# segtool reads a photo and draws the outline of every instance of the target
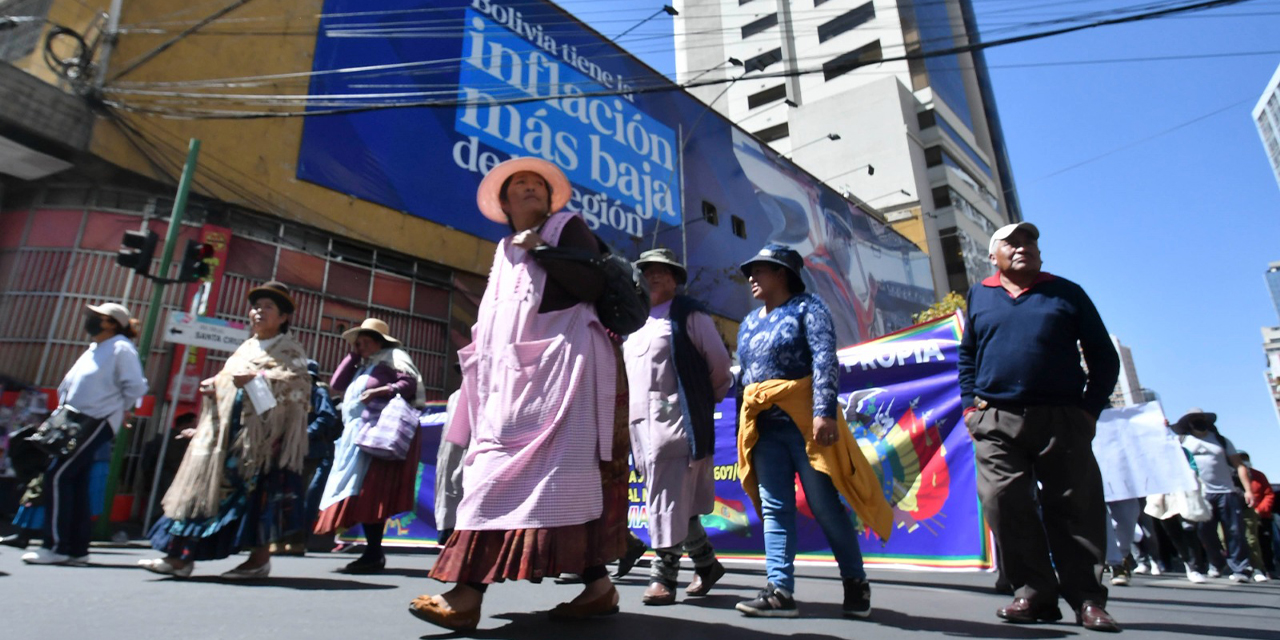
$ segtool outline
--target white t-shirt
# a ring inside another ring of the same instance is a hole
[[[1181,437],[1182,445],[1194,458],[1205,493],[1230,493],[1239,491],[1234,484],[1235,468],[1228,462],[1228,457],[1237,455],[1237,451],[1229,439],[1221,436],[1221,441],[1211,433],[1206,433],[1204,439],[1188,434]]]

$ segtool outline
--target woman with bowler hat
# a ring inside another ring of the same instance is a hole
[[[201,382],[202,403],[197,428],[178,471],[162,502],[165,514],[151,530],[152,547],[165,553],[165,557],[138,561],[148,571],[180,578],[190,577],[197,561],[222,559],[247,548],[251,554],[242,564],[220,575],[227,580],[266,579],[271,569],[269,544],[281,542],[305,528],[305,486],[302,473],[308,448],[307,417],[311,407],[307,352],[288,330],[295,304],[286,285],[273,280],[248,292],[251,336],[229,357],[220,373]]]

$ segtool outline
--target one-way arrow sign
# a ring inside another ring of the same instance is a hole
[[[213,318],[198,316],[183,312],[171,311],[167,318],[164,337],[167,342],[224,351],[234,351],[249,335],[245,324]]]

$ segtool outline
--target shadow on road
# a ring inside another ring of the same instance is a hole
[[[1220,626],[1211,626],[1165,623],[1139,623],[1127,624],[1121,623],[1124,630],[1134,630],[1181,634],[1188,635],[1206,637],[1235,638],[1251,640],[1276,640],[1280,635],[1276,630],[1263,628],[1256,629]]]
[[[384,568],[378,575],[390,575],[401,576],[411,578],[419,578],[424,579],[429,578],[430,569],[396,568]],[[340,573],[340,571],[335,571],[335,573]]]
[[[386,590],[396,589],[397,585],[367,583],[354,580],[310,577],[271,577],[260,580],[239,581],[222,579],[217,576],[209,575],[182,579],[166,578],[161,579],[177,583],[192,582],[190,583],[222,584],[230,586],[260,588],[280,588],[303,591],[341,591]]]
[[[86,569],[115,569],[142,570],[136,562],[123,564],[119,563],[112,563],[91,561],[77,568]]]
[[[1114,596],[1114,589],[1108,597],[1109,602],[1120,602],[1149,605],[1162,605],[1202,607],[1214,609],[1276,609],[1280,610],[1280,606],[1258,604],[1213,602],[1199,601],[1190,598],[1183,600],[1148,598],[1138,598]]]
[[[737,594],[717,592],[702,597],[689,597],[681,595],[680,604],[701,608],[727,610],[733,609],[737,603],[749,598]],[[808,610],[807,605],[801,601],[797,605],[801,610],[804,616]]]
[[[773,640],[779,637],[778,630],[764,631],[753,629],[761,620],[743,618],[740,625],[701,622],[687,618],[677,619],[625,612],[612,616],[577,622],[559,622],[550,620],[544,612],[531,613],[503,613],[490,619],[509,619],[510,623],[497,628],[481,629],[465,634],[427,626],[430,632],[422,636],[422,640],[461,637],[498,640],[559,640],[571,634],[577,637],[607,637],[611,640],[651,640],[655,638],[712,638],[731,634],[734,640]],[[849,621],[849,630],[839,635],[812,633],[786,634],[787,640],[831,640],[850,637],[855,633],[868,637],[875,637],[874,624],[910,631],[942,633],[949,636],[976,638],[1023,639],[1048,639],[1075,636],[1076,631],[1042,626],[1019,626],[1000,623],[988,623],[916,616],[885,610],[874,611],[869,621]],[[815,604],[802,608],[802,618],[795,621],[797,629],[804,629],[804,619],[828,618],[842,619],[839,604]],[[714,601],[714,596],[699,601]]]
[[[656,638],[711,638],[731,633],[734,640],[775,640],[780,636],[775,632],[765,632],[743,627],[681,619],[661,618],[626,612],[611,616],[575,622],[560,622],[550,620],[545,612],[531,613],[505,613],[489,619],[505,619],[511,622],[498,628],[481,629],[465,634],[452,632],[427,625],[429,633],[420,637],[424,640],[457,637],[512,640],[562,640],[566,637],[607,637],[611,640],[652,640]],[[786,636],[790,640],[842,640],[844,636],[807,633],[798,633]]]
[[[874,591],[875,585],[880,584],[911,587],[927,587],[943,589],[950,591],[962,591],[988,595],[999,595],[994,588],[994,577],[992,586],[973,585],[939,582],[926,582],[930,578],[937,578],[926,574],[921,574],[921,580],[898,580],[875,577],[870,580]]]
[[[941,633],[950,636],[981,638],[1033,639],[1044,638],[1061,638],[1078,635],[1076,631],[1057,628],[1053,625],[1017,625],[1000,622],[987,623],[974,621],[958,620],[951,618],[935,618],[908,614],[890,610],[874,610],[869,621],[878,624],[908,631]],[[828,604],[838,616],[840,607]]]

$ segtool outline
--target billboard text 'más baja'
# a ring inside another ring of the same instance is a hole
[[[298,178],[494,241],[509,231],[477,214],[474,195],[482,177],[498,163],[514,156],[538,156],[560,165],[574,186],[570,204],[606,242],[632,258],[656,244],[682,252],[690,273],[689,292],[724,317],[740,318],[755,305],[736,266],[769,241],[788,242],[806,258],[806,284],[832,306],[841,345],[852,344],[911,325],[911,315],[934,300],[927,256],[914,245],[649,68],[550,3],[539,0],[326,0],[317,39],[310,93],[324,97],[312,110],[355,107],[351,112],[306,117],[297,170]],[[651,87],[672,87],[671,91],[637,92]]]

